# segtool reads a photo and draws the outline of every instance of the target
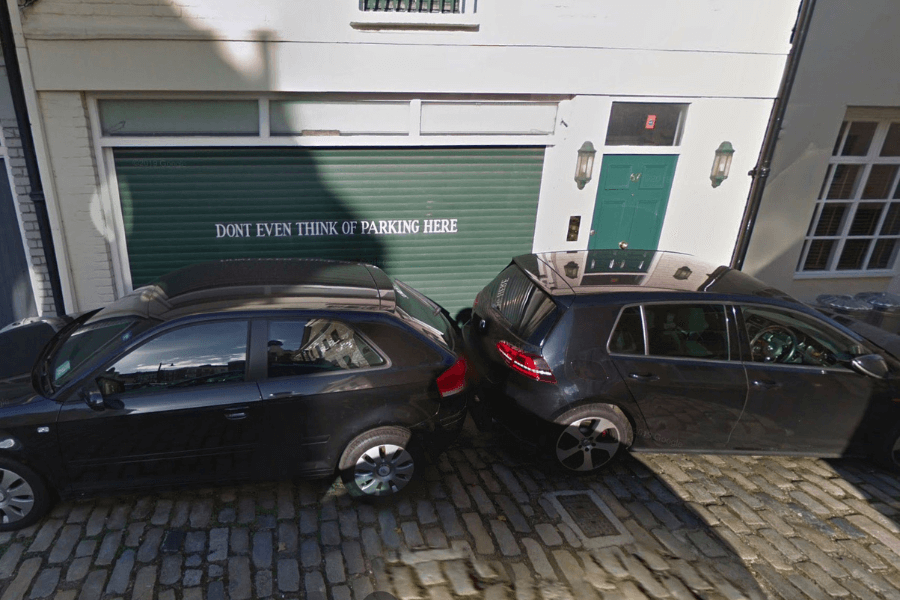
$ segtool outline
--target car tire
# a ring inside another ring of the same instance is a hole
[[[621,453],[621,449],[629,445],[632,439],[632,429],[630,423],[620,409],[611,405],[593,404],[576,407],[564,413],[554,420],[557,427],[556,435],[552,436],[553,444],[553,452],[557,463],[569,472],[581,474],[593,473],[606,466]]]
[[[376,498],[394,496],[407,488],[417,469],[422,467],[423,457],[408,429],[397,426],[386,426],[370,430],[356,437],[348,444],[339,461],[340,476],[352,496],[364,498]]]
[[[51,502],[50,492],[43,480],[38,474],[28,467],[10,459],[0,458],[0,531],[10,531],[20,529],[32,525],[45,515],[49,509]]]

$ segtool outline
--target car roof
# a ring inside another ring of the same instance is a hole
[[[550,295],[583,297],[603,294],[629,292],[708,293],[746,296],[775,299],[800,304],[796,300],[784,293],[744,273],[725,266],[718,266],[686,254],[665,251],[629,250],[594,250],[549,252],[517,256],[512,260]]]
[[[91,319],[97,320],[123,316],[151,317],[166,320],[190,314],[225,311],[287,309],[333,310],[337,309],[393,311],[395,307],[395,292],[390,278],[378,268],[368,264],[316,259],[234,259],[209,262],[188,266],[165,275],[152,284],[138,289],[104,308]]]

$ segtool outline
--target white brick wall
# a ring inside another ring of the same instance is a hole
[[[67,243],[76,310],[85,310],[111,302],[115,299],[114,285],[109,246],[105,238],[105,227],[99,189],[99,178],[95,165],[88,117],[84,97],[81,93],[40,92],[39,102],[44,119],[45,134],[55,183],[62,227]]]
[[[13,118],[0,118],[0,126],[2,130],[12,178],[11,184],[13,191],[14,200],[21,215],[28,247],[27,252],[36,274],[35,302],[41,314],[54,314],[55,310],[46,262],[34,206],[29,195],[31,189],[23,155],[17,120]],[[6,79],[7,75],[2,56],[0,56],[0,78]]]

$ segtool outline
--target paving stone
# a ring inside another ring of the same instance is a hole
[[[116,562],[106,588],[106,593],[111,594],[124,594],[129,585],[131,574],[135,561],[135,551],[131,549],[126,549]]]
[[[328,582],[332,584],[339,583],[343,583],[346,579],[346,575],[342,555],[340,550],[331,550],[325,554],[325,571]]]
[[[86,530],[85,532],[87,536],[97,536],[102,532],[106,522],[109,510],[108,506],[101,505],[95,507],[92,511],[86,525]]]
[[[255,576],[255,584],[256,596],[259,598],[267,598],[273,594],[273,582],[272,571],[267,569],[257,570]]]
[[[189,519],[191,527],[196,529],[207,527],[211,519],[213,508],[213,501],[209,499],[195,500],[191,507]]]
[[[411,548],[420,548],[426,545],[417,524],[412,521],[406,521],[401,524],[401,530],[406,541],[407,546]]]
[[[20,543],[12,543],[6,550],[0,560],[0,579],[6,579],[13,575],[24,550],[24,546]]]
[[[225,571],[223,565],[219,564],[212,564],[207,566],[207,574],[210,579],[214,579],[221,578],[224,574]]]
[[[232,528],[230,534],[230,544],[229,551],[231,555],[246,554],[249,552],[249,530],[245,528]]]
[[[91,565],[91,557],[82,557],[74,560],[70,563],[66,576],[66,582],[72,582],[79,581],[87,575]]]
[[[278,527],[278,545],[277,549],[279,554],[283,553],[288,554],[296,553],[298,546],[298,530],[295,524],[286,522],[281,522]]]
[[[526,551],[526,553],[535,573],[540,577],[546,580],[553,581],[557,580],[556,574],[542,547],[534,540],[530,538],[521,538],[521,542]]]
[[[162,528],[152,528],[147,533],[137,553],[137,561],[147,563],[153,561],[157,556],[164,532]]]
[[[185,540],[184,549],[185,553],[191,554],[194,553],[201,553],[206,549],[207,533],[202,531],[192,531],[187,533]]]
[[[55,519],[46,521],[40,528],[37,534],[28,549],[29,552],[43,552],[49,549],[59,530],[63,524],[62,520]]]
[[[469,486],[469,492],[474,500],[478,511],[484,515],[492,515],[496,514],[496,509],[486,493],[480,486]]]
[[[182,583],[187,588],[200,585],[202,578],[203,573],[202,570],[196,569],[189,569],[185,571],[184,576]]]
[[[167,523],[174,504],[172,500],[164,499],[160,499],[157,503],[150,521],[151,525],[158,526],[163,526]]]
[[[104,586],[106,582],[107,570],[95,570],[89,573],[81,589],[79,600],[99,600],[103,592]]]
[[[254,534],[253,538],[252,555],[252,559],[253,563],[256,568],[271,568],[273,556],[273,537],[271,531],[261,531]]]
[[[127,523],[128,515],[130,511],[130,506],[121,504],[113,506],[106,524],[107,529],[114,530],[124,529]]]
[[[214,581],[208,584],[207,590],[207,594],[206,596],[207,600],[225,600],[225,587],[224,582],[220,581]]]
[[[341,540],[339,524],[335,521],[329,521],[321,524],[320,529],[320,537],[322,544],[329,546],[335,546],[340,544]]]
[[[126,533],[124,545],[131,547],[136,547],[140,544],[144,531],[146,527],[146,523],[140,522],[129,524]]]
[[[383,545],[388,548],[395,549],[399,548],[401,541],[397,531],[398,527],[395,517],[389,510],[385,509],[378,512],[378,519],[381,538]]]
[[[237,515],[236,510],[232,507],[226,507],[219,511],[217,516],[217,520],[219,524],[229,524],[234,523],[237,519]]]
[[[251,586],[252,582],[251,578],[250,559],[244,556],[230,558],[228,562],[228,592],[230,600],[247,600],[251,597],[252,591]]]
[[[484,554],[489,555],[494,553],[495,551],[493,542],[481,519],[477,513],[465,513],[461,516],[467,527],[475,542],[475,549],[478,554]]]
[[[505,523],[498,520],[491,520],[490,525],[491,529],[503,555],[508,556],[518,556],[521,552],[516,542],[515,538]]]
[[[181,579],[182,555],[167,555],[163,557],[159,578],[159,582],[163,585],[175,585]]]
[[[33,599],[45,598],[51,595],[55,590],[60,578],[60,568],[55,567],[45,569],[39,574],[33,586],[29,597]]]
[[[285,559],[280,559],[277,564],[277,576],[276,578],[278,589],[283,592],[297,592],[300,588],[300,578],[297,560]]]
[[[477,595],[479,592],[473,585],[471,578],[468,573],[464,562],[459,560],[448,561],[442,564],[447,578],[451,584],[454,593],[458,596],[468,596]]]
[[[226,560],[228,552],[228,544],[229,530],[226,528],[216,528],[209,531],[209,551],[207,559],[212,562]]]
[[[188,523],[191,507],[191,503],[187,500],[177,500],[175,503],[173,512],[169,521],[169,526],[174,528],[177,527],[182,527]]]
[[[301,561],[304,568],[310,568],[320,566],[322,558],[319,545],[317,541],[312,539],[307,539],[301,544],[300,557]]]
[[[437,502],[435,506],[443,528],[448,537],[453,538],[464,537],[464,531],[460,523],[455,509],[449,502]]]
[[[134,584],[132,594],[132,600],[153,600],[154,596],[154,588],[156,580],[156,566],[144,566],[138,572]]]

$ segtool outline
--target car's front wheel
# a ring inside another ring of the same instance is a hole
[[[341,457],[339,464],[340,475],[352,495],[359,497],[383,497],[397,494],[409,485],[421,460],[410,431],[404,427],[388,426],[370,430],[360,435],[350,442]]]
[[[900,424],[891,429],[887,435],[882,439],[880,444],[875,449],[873,453],[872,458],[875,462],[892,471],[896,472],[900,472]]]
[[[631,438],[631,425],[619,409],[609,405],[584,405],[566,412],[556,419],[555,423],[559,426],[554,449],[557,462],[567,470],[579,473],[588,473],[596,471],[610,463]]]
[[[0,531],[9,531],[23,528],[33,524],[47,513],[50,506],[50,492],[40,476],[31,469],[17,462],[4,458],[0,458]]]

